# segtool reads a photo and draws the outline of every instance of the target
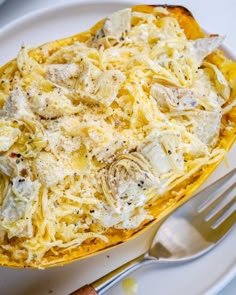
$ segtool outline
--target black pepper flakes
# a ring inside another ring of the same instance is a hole
[[[26,170],[25,168],[21,170],[21,175],[24,177],[28,176],[27,168]]]
[[[171,150],[168,150],[168,154],[171,155],[172,154]]]

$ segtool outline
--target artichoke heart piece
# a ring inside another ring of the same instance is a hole
[[[25,95],[21,87],[17,86],[19,87],[14,88],[4,105],[2,110],[0,110],[0,117],[7,118],[13,118],[17,119],[22,120],[25,118],[32,118],[35,116],[34,115],[30,108]]]
[[[203,65],[205,67],[209,70],[210,74],[210,75],[213,79],[215,86],[218,91],[225,100],[228,100],[230,96],[231,89],[229,85],[229,84],[220,70],[216,66],[211,63],[207,62],[204,62]]]
[[[144,143],[138,150],[147,158],[157,174],[161,175],[159,176],[165,175],[169,172],[173,171],[178,171],[180,172],[184,170],[184,161],[182,152],[179,147],[181,142],[180,137],[173,132],[163,132],[160,134],[150,134],[147,139],[147,143]]]
[[[220,130],[221,118],[221,114],[217,112],[203,111],[198,111],[197,113],[193,114],[189,114],[189,116],[193,121],[192,131],[197,137],[200,141],[209,146],[214,146],[216,143]]]
[[[151,90],[150,92],[151,96],[155,99],[161,111],[176,110],[186,110],[193,109],[197,107],[198,103],[196,99],[192,90],[183,88],[171,87],[167,87],[163,85],[155,83],[151,86]]]
[[[3,202],[1,214],[6,218],[12,220],[17,220],[23,218],[25,211],[25,209],[28,203],[38,196],[40,185],[38,181],[37,180],[33,182],[30,179],[21,177],[17,177],[13,178],[13,185],[9,187]]]
[[[0,142],[0,152],[2,146],[2,151],[7,151],[15,142],[20,150],[20,152],[26,157],[34,157],[42,148],[46,146],[45,138],[44,137],[42,124],[36,119],[36,117],[32,111],[29,104],[24,91],[19,87],[15,87],[6,101],[2,110],[0,110],[0,118],[6,119],[6,123],[3,122],[2,127],[0,127],[0,137],[5,136],[5,132],[8,132],[8,139]],[[14,128],[9,126],[5,126],[9,120],[13,120],[18,128]]]
[[[66,82],[72,78],[76,77],[78,73],[78,65],[73,63],[69,64],[53,64],[47,65],[46,70],[46,77],[51,81],[56,84],[64,86],[66,86]]]
[[[125,80],[125,75],[123,74],[118,70],[112,70],[102,73],[98,79],[97,84],[96,94],[91,97],[95,100],[98,100],[98,102],[106,106],[110,106],[115,99],[117,95],[119,88],[120,84]]]
[[[0,156],[0,173],[2,172],[4,174],[11,177],[14,177],[18,175],[18,167],[16,163],[12,158],[5,156]]]
[[[16,142],[19,137],[21,133],[19,129],[10,126],[2,125],[2,127],[0,122],[0,152],[3,152],[8,151],[11,146]]]
[[[106,20],[103,27],[103,30],[105,34],[105,36],[109,36],[117,38],[117,39],[122,37],[123,34],[129,31],[130,31],[131,23],[131,9],[128,8],[128,9],[121,10],[114,13],[109,17]]]
[[[153,167],[155,169],[156,173],[161,174],[168,173],[172,168],[171,163],[163,148],[163,146],[159,143],[157,139],[153,141],[152,141],[144,146],[144,147],[139,149],[142,154],[147,158]]]
[[[115,99],[117,95],[119,88],[121,84],[125,79],[125,75],[121,71],[117,70],[109,70],[102,72],[99,68],[95,66],[90,62],[86,60],[81,60],[79,69],[80,73],[80,76],[76,84],[76,90],[81,99],[87,102],[109,106]]]
[[[32,215],[36,208],[35,204],[37,203],[39,194],[40,186],[38,180],[32,181],[28,178],[16,177],[13,180],[13,184],[8,187],[5,194],[1,210],[1,215],[4,219],[1,225],[3,229],[7,231],[8,238],[17,237],[31,237],[33,233],[32,224]]]
[[[110,166],[105,172],[102,179],[102,186],[104,194],[107,200],[110,204],[118,213],[132,210],[135,208],[143,205],[147,199],[147,195],[149,194],[149,191],[157,188],[159,184],[159,180],[152,167],[148,161],[141,154],[137,152],[132,152],[134,153],[119,156]]]
[[[119,39],[126,33],[130,31],[131,25],[131,9],[129,8],[127,9],[120,10],[114,13],[105,19],[103,26],[100,30],[98,30],[96,34],[91,43],[92,46],[98,46],[102,44],[104,36],[105,37],[113,38],[115,39]]]
[[[191,46],[191,51],[192,49],[195,56],[195,59],[197,63],[197,66],[200,67],[203,62],[204,59],[220,46],[223,42],[225,38],[224,36],[211,36],[207,38],[202,38],[194,40],[189,42]]]

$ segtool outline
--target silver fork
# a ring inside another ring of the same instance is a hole
[[[175,210],[169,217],[167,217],[158,229],[148,252],[127,263],[89,285],[84,286],[71,294],[76,295],[90,295],[103,294],[119,281],[133,271],[145,265],[157,263],[175,263],[188,261],[199,257],[217,245],[229,232],[236,223],[236,168],[215,182],[197,194],[183,205]]]

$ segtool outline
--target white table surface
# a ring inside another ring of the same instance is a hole
[[[217,33],[226,35],[226,43],[236,51],[236,37],[235,33],[236,21],[236,0],[176,0],[165,0],[163,1],[156,1],[156,3],[175,4],[186,6],[194,15],[202,26],[212,33]],[[13,20],[31,12],[31,11],[53,6],[67,2],[77,2],[73,0],[7,0],[4,4],[0,6],[0,28],[7,24]],[[236,277],[218,294],[219,295],[236,295]],[[137,1],[137,3],[150,3],[154,1]]]

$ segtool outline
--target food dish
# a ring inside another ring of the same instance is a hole
[[[41,179],[41,181],[45,181],[43,180]],[[232,139],[231,136],[230,138]],[[37,54],[37,53],[36,52],[36,54]],[[213,57],[214,59],[214,56]],[[223,84],[224,84],[224,83],[223,82]],[[42,114],[41,113],[41,115],[42,115]],[[230,133],[230,132],[229,131],[229,133]],[[17,155],[17,154],[16,153],[16,155]],[[205,176],[206,176],[206,175],[205,174]],[[198,184],[199,184],[199,183],[198,182]],[[14,184],[13,183],[13,185],[14,185]],[[189,191],[190,193],[190,190]],[[180,196],[181,198],[181,195]],[[62,261],[63,261],[63,260],[62,259]]]
[[[138,3],[134,1],[105,2],[94,0],[83,2],[70,3],[64,0],[64,4],[55,6],[53,0],[51,0],[52,8],[42,8],[51,2],[46,2],[35,0],[33,5],[34,11],[27,15],[23,15],[19,9],[20,4],[7,11],[8,19],[14,19],[16,10],[20,18],[0,29],[1,48],[0,65],[5,63],[16,56],[21,44],[21,40],[25,40],[27,44],[39,45],[52,40],[75,34],[78,30],[84,30],[98,20],[118,10]],[[52,292],[60,295],[69,293],[83,284],[94,280],[117,267],[121,264],[137,256],[147,249],[149,240],[150,232],[146,230],[141,236],[101,252],[97,255],[59,267],[42,270],[1,268],[1,289],[4,294],[28,294],[43,295]],[[138,290],[137,295],[147,292],[152,293],[154,288],[159,294],[166,293],[172,295],[184,293],[193,295],[206,294],[215,294],[228,283],[235,276],[236,254],[234,250],[236,233],[235,228],[214,250],[201,258],[190,263],[176,266],[171,265],[166,269],[161,268],[149,270],[145,269],[132,276],[137,278],[138,284]],[[195,2],[191,2],[191,10],[198,18],[201,24],[211,32],[227,33],[226,44],[230,43],[233,48],[235,44],[232,36],[233,20],[231,16],[231,5],[225,6],[224,15],[224,25],[218,23],[218,19],[222,16],[221,1],[215,1],[215,11],[214,16],[209,14],[206,8],[207,2]],[[222,162],[204,184],[204,186],[215,180],[235,167],[236,159],[236,149],[235,144],[227,156],[228,162],[227,166]],[[224,44],[223,49],[231,59],[236,59],[232,51]],[[112,294],[123,294],[123,289],[115,288]],[[227,287],[221,294],[231,295],[233,287],[230,294]],[[187,7],[190,3],[186,0],[181,3]],[[25,2],[26,8],[32,3]],[[5,11],[0,11],[0,16],[4,15]],[[188,278],[187,282],[181,278]],[[40,12],[35,10],[40,7]],[[171,4],[171,0],[166,2]]]

